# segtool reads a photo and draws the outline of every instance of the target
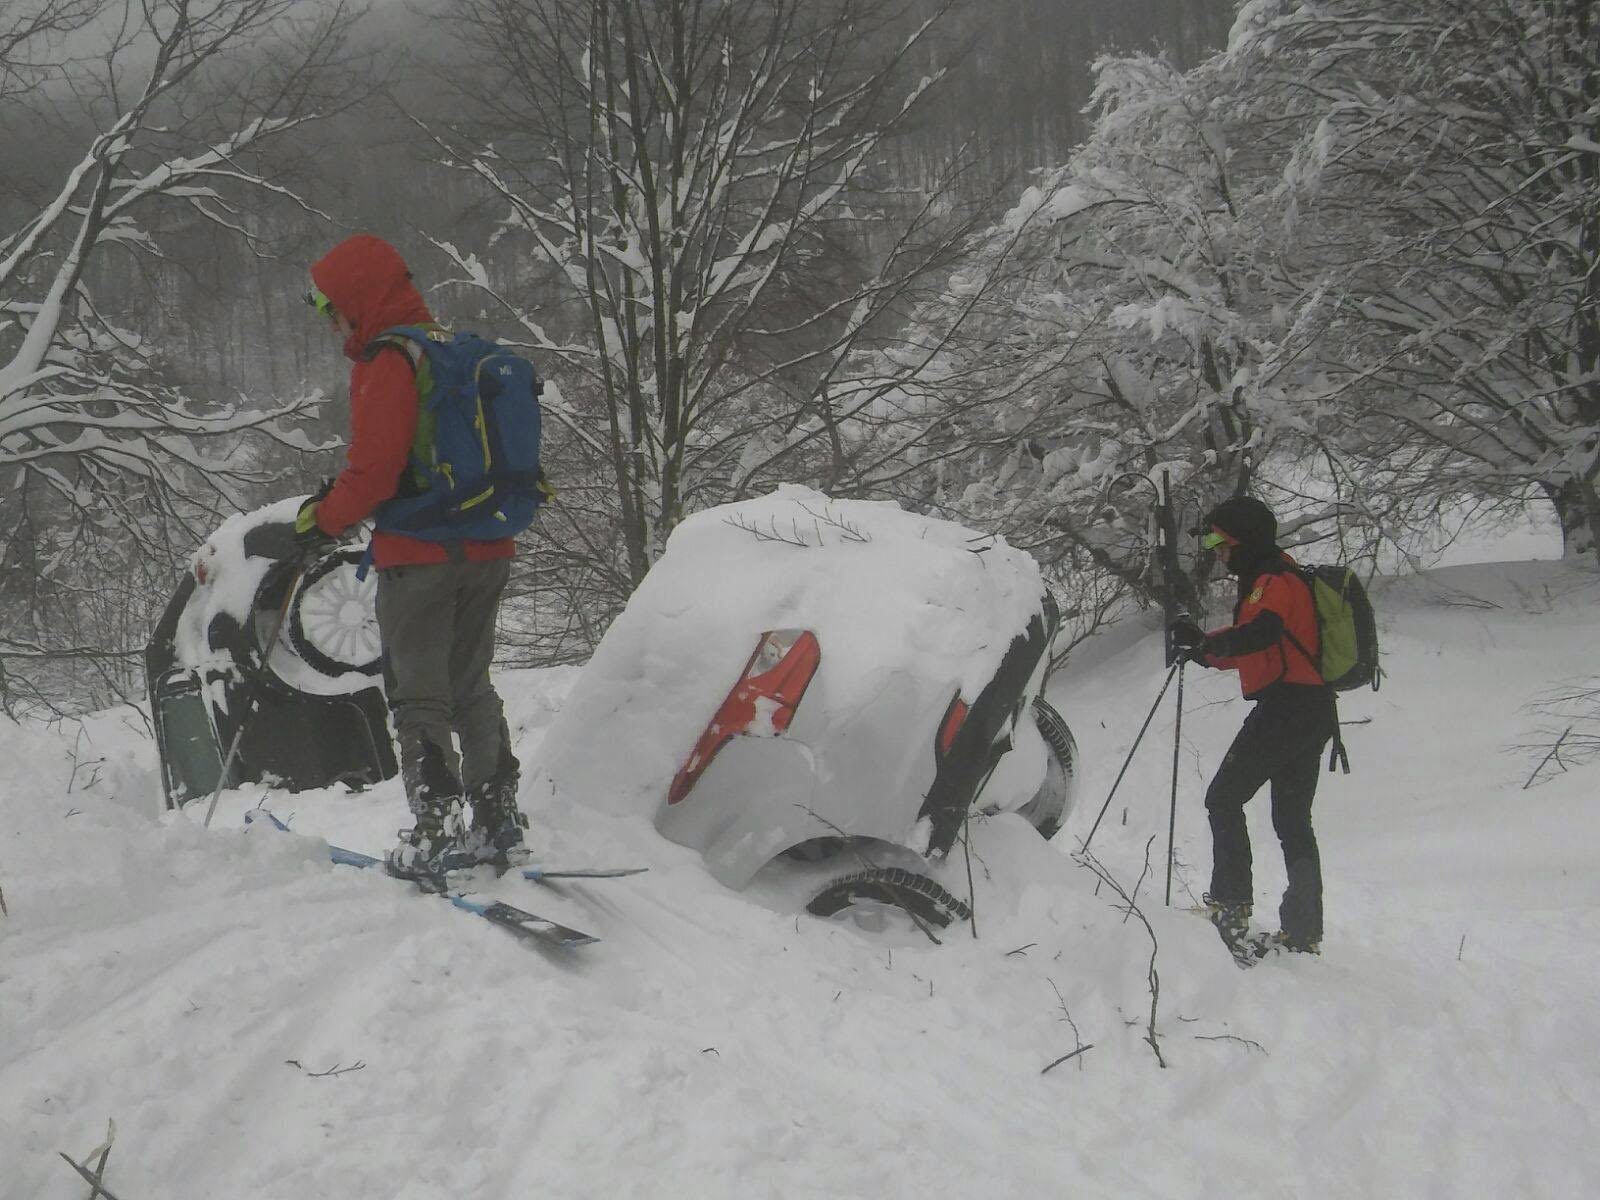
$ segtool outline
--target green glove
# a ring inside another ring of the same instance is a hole
[[[323,531],[317,523],[318,508],[321,501],[332,490],[332,480],[327,480],[319,491],[306,498],[298,510],[294,528],[295,541],[303,551],[314,553],[319,552],[338,540]]]

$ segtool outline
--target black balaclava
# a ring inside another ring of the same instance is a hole
[[[1214,527],[1233,537],[1239,544],[1229,555],[1228,572],[1244,581],[1253,578],[1263,564],[1280,556],[1281,550],[1276,546],[1277,521],[1270,509],[1259,500],[1248,496],[1236,496],[1223,501],[1208,513],[1204,520],[1207,529]]]

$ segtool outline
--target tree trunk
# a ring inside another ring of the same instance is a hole
[[[1561,528],[1564,560],[1575,561],[1586,555],[1595,555],[1600,566],[1600,497],[1593,482],[1569,477],[1560,484],[1545,484],[1541,486],[1554,506]]]

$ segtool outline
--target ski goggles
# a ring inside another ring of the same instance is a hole
[[[304,295],[305,302],[314,309],[319,315],[330,318],[335,315],[335,309],[328,297],[313,285]]]
[[[1202,535],[1199,540],[1201,548],[1208,551],[1215,551],[1226,545],[1236,544],[1232,538],[1218,530],[1213,530]]]

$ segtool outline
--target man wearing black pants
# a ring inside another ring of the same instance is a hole
[[[1206,517],[1201,546],[1214,552],[1240,583],[1233,625],[1206,634],[1190,621],[1175,622],[1172,642],[1205,666],[1239,671],[1242,693],[1255,704],[1228,750],[1207,792],[1206,804],[1213,842],[1213,873],[1206,901],[1212,919],[1234,955],[1255,957],[1274,949],[1318,954],[1323,931],[1321,867],[1311,814],[1321,763],[1321,752],[1338,727],[1333,693],[1317,672],[1318,630],[1310,589],[1294,570],[1293,560],[1276,546],[1276,519],[1267,507],[1251,497],[1233,497]],[[1270,783],[1273,825],[1283,849],[1288,883],[1279,908],[1281,931],[1265,941],[1246,943],[1253,901],[1251,848],[1243,808],[1262,786]]]

